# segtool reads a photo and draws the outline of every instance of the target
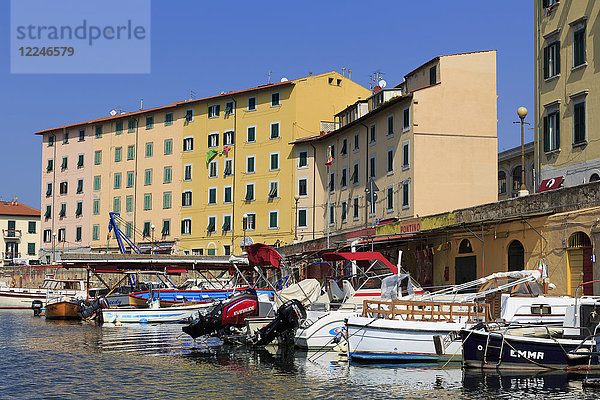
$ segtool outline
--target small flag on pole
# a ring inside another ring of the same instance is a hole
[[[331,146],[328,146],[327,155],[327,162],[324,164],[328,166],[329,166],[333,164],[334,159]]]

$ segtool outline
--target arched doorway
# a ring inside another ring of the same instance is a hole
[[[460,243],[458,252],[459,256],[455,257],[455,284],[459,284],[471,281],[477,279],[476,267],[477,263],[475,255],[471,255],[473,252],[471,244],[468,239],[463,239]]]
[[[593,173],[590,177],[589,182],[594,182],[600,180],[600,176],[596,173]]]
[[[569,295],[575,295],[578,286],[583,282],[587,282],[593,279],[592,249],[591,241],[588,235],[580,231],[571,235],[568,240],[567,256],[568,270],[567,282],[568,284]],[[593,285],[586,285],[580,292],[580,294],[593,295]]]
[[[520,271],[524,269],[524,248],[520,241],[514,239],[510,244],[508,248],[508,271]]]

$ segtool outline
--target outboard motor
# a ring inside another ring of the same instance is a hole
[[[36,300],[33,300],[31,307],[34,313],[34,316],[40,316],[43,308],[43,302],[40,300]]]
[[[95,300],[91,303],[81,302],[81,309],[79,313],[80,317],[84,320],[88,320],[97,317],[98,322],[102,323],[102,313],[98,311],[109,307],[108,303],[104,297],[100,297]]]
[[[268,344],[277,337],[279,337],[282,345],[288,346],[294,343],[295,332],[299,326],[300,321],[306,319],[307,314],[305,309],[301,302],[295,299],[288,301],[278,308],[275,319],[267,325],[257,331],[256,337],[254,339],[256,345],[262,346]]]
[[[246,317],[258,316],[258,297],[255,289],[246,289],[235,294],[227,299],[216,304],[207,310],[205,315],[200,314],[197,320],[186,326],[182,327],[183,331],[195,339],[201,335],[226,334],[233,327],[240,326],[244,326]]]

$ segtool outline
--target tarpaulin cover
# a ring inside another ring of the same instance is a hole
[[[281,257],[279,253],[271,247],[267,245],[259,243],[254,243],[256,244],[251,245],[247,250],[248,259],[251,266],[272,266],[276,268],[280,268],[281,262]]]
[[[339,261],[346,260],[353,261],[378,260],[383,262],[395,275],[398,271],[397,267],[390,263],[381,253],[377,252],[339,252],[335,253],[326,253],[322,255],[323,260],[328,261]]]

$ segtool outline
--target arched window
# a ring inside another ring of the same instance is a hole
[[[463,239],[460,244],[459,247],[459,254],[470,253],[472,253],[472,247],[470,241],[467,239]]]
[[[207,255],[216,255],[216,245],[214,242],[210,242],[207,247]]]
[[[520,189],[522,181],[521,170],[521,166],[519,165],[513,169],[512,176],[512,190],[515,191],[521,190]]]
[[[519,271],[524,269],[524,248],[520,241],[515,240],[510,243],[508,250],[508,271]]]
[[[506,193],[507,185],[507,179],[506,172],[504,171],[498,171],[498,193],[501,194]]]
[[[594,182],[600,180],[600,176],[596,173],[595,173],[590,176],[589,182]]]

